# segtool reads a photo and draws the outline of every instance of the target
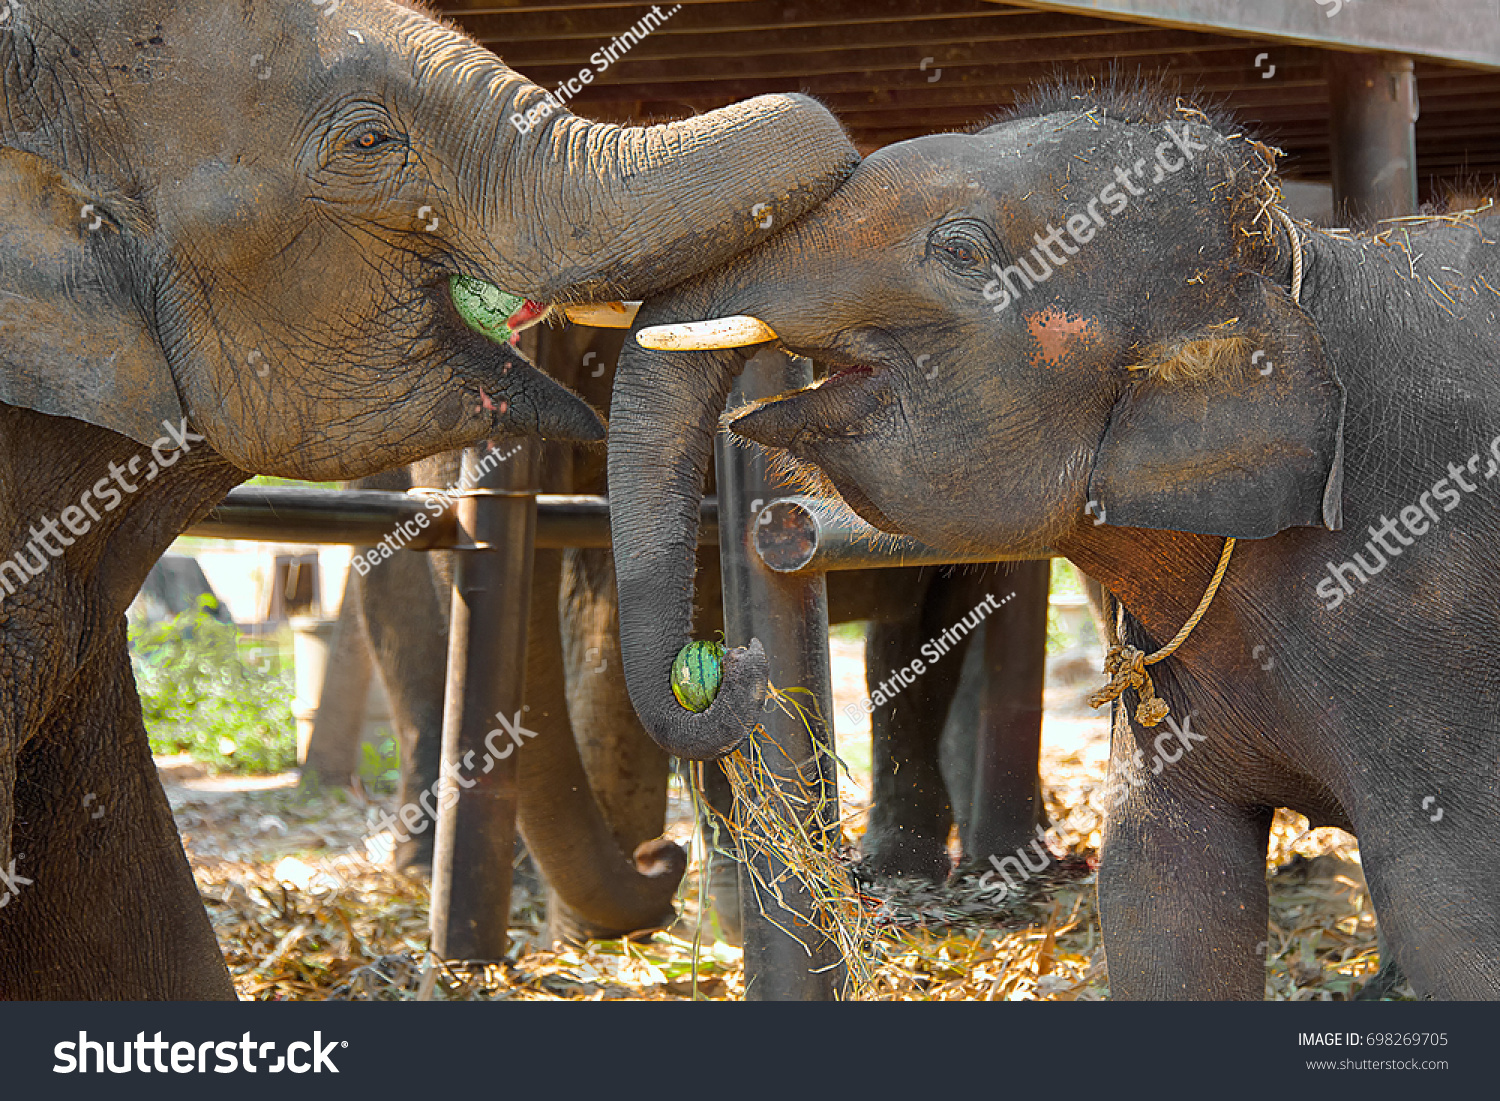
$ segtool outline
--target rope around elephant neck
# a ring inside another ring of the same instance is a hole
[[[1289,240],[1292,246],[1293,260],[1292,280],[1290,289],[1294,302],[1300,302],[1300,294],[1302,287],[1304,271],[1304,262],[1301,241],[1294,221],[1285,210],[1278,206],[1272,209],[1277,218],[1281,221],[1287,232]]]
[[[1117,699],[1128,689],[1134,689],[1138,696],[1136,719],[1141,725],[1149,727],[1159,724],[1171,712],[1167,703],[1155,694],[1153,683],[1146,667],[1171,656],[1186,640],[1209,609],[1227,570],[1236,541],[1233,537],[1225,539],[1218,565],[1195,611],[1166,645],[1149,655],[1122,642],[1125,611],[1123,604],[1116,601],[1117,614],[1103,671],[1111,676],[1109,684],[1090,695],[1088,701],[1091,707],[1098,708]],[[1281,207],[1273,207],[1274,213],[1285,227],[1292,246],[1293,264],[1291,291],[1294,302],[1300,301],[1304,267],[1301,241],[1293,221]]]
[[[1138,722],[1147,727],[1158,725],[1169,713],[1169,707],[1164,700],[1155,695],[1153,683],[1146,667],[1170,656],[1182,645],[1208,610],[1224,576],[1236,541],[1227,537],[1214,574],[1196,609],[1169,643],[1150,655],[1133,646],[1123,644],[1120,640],[1123,633],[1125,609],[1117,600],[1117,616],[1110,647],[1104,663],[1104,672],[1111,675],[1110,683],[1090,695],[1087,701],[1091,707],[1098,708],[1117,699],[1126,689],[1135,689],[1139,698],[1135,714]]]

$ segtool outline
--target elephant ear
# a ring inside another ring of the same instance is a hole
[[[120,221],[104,210],[76,181],[39,156],[0,147],[0,403],[96,424],[148,445],[162,436],[164,419],[176,424],[184,415],[170,369],[128,286],[117,275],[125,245]]]
[[[1325,356],[1318,331],[1285,291],[1259,275],[1240,272],[1215,293],[1204,292],[1199,321],[1149,345],[1132,371],[1134,379],[1117,402],[1095,456],[1089,489],[1103,522],[1115,526],[1162,529],[1239,538],[1265,538],[1291,526],[1341,527],[1344,389]]]

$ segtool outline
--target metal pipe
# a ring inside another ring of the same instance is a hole
[[[906,537],[886,534],[866,523],[839,500],[804,496],[791,496],[772,500],[758,514],[755,521],[755,549],[763,564],[776,573],[821,572],[833,570],[1028,560],[1051,555],[998,556],[990,552],[969,554],[939,549]]]
[[[726,642],[739,647],[758,637],[767,652],[772,685],[809,689],[817,709],[805,723],[773,705],[761,715],[762,725],[752,737],[773,783],[787,793],[790,805],[811,808],[812,819],[802,827],[829,846],[837,844],[839,827],[836,777],[833,770],[832,692],[828,650],[826,580],[822,573],[791,575],[770,571],[750,548],[756,504],[773,496],[773,483],[761,448],[736,446],[721,432],[716,439],[716,469],[721,509],[720,538]],[[830,921],[795,874],[771,851],[751,851],[747,855],[762,882],[779,883],[782,902],[761,888],[743,864],[740,873],[747,1000],[812,1001],[833,1000],[844,985],[845,970],[837,943],[830,935]],[[810,365],[769,349],[749,360],[730,399],[731,405],[799,388],[811,382]]]
[[[369,546],[393,536],[405,550],[450,549],[460,542],[451,507],[436,496],[437,491],[414,491],[410,494],[367,490],[340,490],[309,487],[243,486],[234,489],[202,520],[188,529],[186,535],[211,538]],[[607,497],[592,495],[538,495],[536,545],[540,550],[570,547],[607,548],[610,544]],[[699,536],[701,545],[717,545],[717,498],[709,497],[703,500]],[[418,522],[419,513],[428,516],[425,528]]]
[[[1333,194],[1336,216],[1357,224],[1413,214],[1418,206],[1415,131],[1419,106],[1412,59],[1398,56],[1337,53],[1328,55],[1327,74],[1330,97],[1330,124]]]
[[[484,455],[482,447],[464,451],[465,484],[474,485],[459,496],[455,511],[459,535],[452,600],[441,756],[441,793],[433,862],[431,902],[432,951],[440,958],[454,960],[498,960],[504,956],[510,912],[511,872],[515,846],[518,791],[516,761],[524,723],[524,688],[540,450],[535,441],[523,441],[512,458],[477,477],[471,477]]]

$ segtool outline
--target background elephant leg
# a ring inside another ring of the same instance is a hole
[[[93,686],[92,698],[74,697],[75,711],[38,732],[19,753],[11,847],[17,874],[31,879],[0,912],[0,996],[10,999],[138,999],[171,1000],[234,999],[235,995],[152,760],[126,650],[124,621],[119,620],[106,654],[94,668],[80,671],[75,684]]]
[[[372,665],[360,608],[363,593],[356,574],[351,574],[341,601],[339,614],[329,648],[329,656],[313,729],[302,768],[302,783],[308,787],[329,786],[346,787],[353,783],[359,769],[361,744]]]
[[[947,788],[939,764],[939,738],[962,671],[964,653],[951,651],[872,712],[872,799],[868,826],[861,845],[863,872],[874,877],[902,876],[944,881],[952,869],[947,843],[953,819]],[[866,643],[866,679],[870,695],[897,670],[921,656],[921,646],[933,633],[925,617],[871,624]]]
[[[374,564],[364,577],[352,570],[347,583],[354,586],[371,658],[386,691],[400,756],[398,807],[412,803],[438,780],[447,659],[448,593],[447,572],[440,569],[448,553],[400,551]],[[392,859],[395,867],[430,872],[435,830],[428,829],[397,842]],[[411,474],[404,468],[357,481],[354,487],[401,492],[413,486]],[[437,478],[423,484],[449,484],[440,480],[446,471],[435,471]],[[355,548],[370,561],[369,548]]]
[[[1046,822],[1039,772],[1046,657],[1050,562],[1011,563],[997,571],[984,571],[965,591],[962,603],[972,607],[991,597],[1000,605],[985,621],[972,648],[983,652],[983,701],[975,748],[972,824],[964,843],[964,866],[981,866],[990,855],[1001,859],[1033,843],[1036,828]]]
[[[375,565],[366,577],[350,576],[350,583],[358,585],[371,656],[385,686],[400,753],[398,805],[412,803],[438,779],[447,657],[447,620],[434,587],[430,565],[423,552],[402,551]],[[425,830],[397,843],[392,861],[396,868],[431,870],[434,830]]]
[[[941,736],[939,752],[940,768],[949,796],[954,819],[965,855],[972,852],[973,806],[976,787],[976,757],[987,675],[986,662],[986,626],[982,624],[974,633],[963,659],[960,676]]]
[[[569,718],[590,785],[612,833],[626,852],[662,834],[665,824],[670,758],[645,733],[628,698],[621,663],[613,559],[608,550],[564,550],[559,604]]]

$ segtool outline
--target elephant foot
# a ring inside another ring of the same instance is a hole
[[[425,833],[411,836],[407,841],[397,843],[392,854],[392,869],[405,874],[431,879],[434,845],[433,830]]]
[[[945,839],[923,836],[907,830],[896,829],[875,834],[867,832],[861,844],[862,854],[858,867],[859,874],[866,879],[918,878],[943,884],[954,870]]]

